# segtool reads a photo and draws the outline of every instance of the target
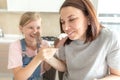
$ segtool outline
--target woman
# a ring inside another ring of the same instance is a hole
[[[42,30],[41,29],[41,18],[39,14],[40,13],[32,12],[28,12],[24,13],[21,17],[20,23],[19,24],[19,28],[21,32],[24,36],[24,39],[18,40],[10,44],[9,53],[8,65],[8,69],[12,69],[14,76],[14,80],[41,80],[42,78],[41,73],[42,75],[42,72],[41,67],[42,67],[42,70],[44,67],[44,71],[46,69],[48,69],[47,64],[46,66],[41,66],[42,61],[43,62],[46,58],[47,59],[51,58],[54,54],[56,50],[51,48],[48,49],[43,51],[41,50],[45,48],[45,47],[49,47],[48,42],[44,40],[41,39],[40,35]],[[50,52],[49,53],[48,55],[46,52]],[[52,53],[50,53],[51,50]]]
[[[89,0],[65,0],[65,1],[61,7],[60,10],[60,25],[62,32],[65,32],[68,36],[64,39],[63,40],[64,45],[60,47],[59,51],[55,56],[60,62],[61,60],[61,64],[58,64],[59,66],[58,68],[52,64],[54,67],[60,71],[66,72],[65,73],[63,77],[63,80],[95,80],[93,79],[102,80],[120,80],[120,40],[117,34],[113,31],[104,27],[98,22],[96,14],[93,6]],[[51,58],[50,60],[45,60],[50,63],[50,62],[54,61],[54,65],[55,63],[55,58]],[[57,60],[56,59],[56,63],[57,65]]]

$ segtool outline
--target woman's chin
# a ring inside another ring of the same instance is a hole
[[[73,37],[69,37],[70,40],[77,40]]]
[[[77,37],[70,36],[72,37],[70,37],[69,35],[69,39],[72,40],[78,40],[80,38]]]

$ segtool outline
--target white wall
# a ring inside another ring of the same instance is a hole
[[[98,0],[90,0],[93,4],[97,12],[98,8]]]
[[[64,0],[7,0],[7,3],[8,11],[33,11],[48,12],[58,12],[60,7],[62,4]]]
[[[99,0],[98,3],[99,1],[98,8],[98,12],[101,13],[120,13],[120,0]]]

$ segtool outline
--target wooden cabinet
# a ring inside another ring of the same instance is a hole
[[[11,76],[12,75],[11,71],[7,69],[8,61],[8,55],[9,43],[0,43],[0,77],[3,76]]]
[[[0,11],[6,11],[7,9],[7,0],[0,0]]]

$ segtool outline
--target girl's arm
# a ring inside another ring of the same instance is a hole
[[[14,77],[15,80],[26,80],[32,75],[35,70],[39,65],[40,63],[41,65],[42,60],[43,62],[45,58],[44,57],[42,49],[39,50],[42,50],[38,52],[38,53],[27,66],[24,67],[20,66],[13,69]],[[43,41],[41,45],[41,47],[48,47],[48,45],[46,41]]]
[[[35,56],[31,62],[25,67],[24,68],[21,66],[17,67],[13,69],[14,76],[14,80],[27,80],[32,74],[38,66],[43,60],[43,58],[37,55],[38,56]]]

